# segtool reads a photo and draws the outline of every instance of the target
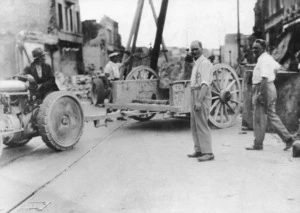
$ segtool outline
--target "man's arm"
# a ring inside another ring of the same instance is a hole
[[[196,99],[194,108],[196,109],[194,110],[199,110],[204,99],[207,93],[207,91],[209,87],[209,83],[211,80],[211,71],[212,65],[210,62],[204,63],[206,64],[201,65],[201,69],[205,70],[202,72],[200,85],[200,90],[197,94],[197,97],[195,97]],[[198,78],[197,81],[199,80]]]
[[[50,89],[54,86],[56,86],[55,79],[54,75],[50,66],[51,65],[45,64],[44,68],[45,68],[46,73],[47,73],[45,78],[45,82],[41,83],[39,86],[39,88],[41,88],[45,90],[49,90]]]

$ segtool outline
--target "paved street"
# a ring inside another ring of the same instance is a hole
[[[164,119],[162,115],[157,115],[153,120],[143,123],[132,120],[125,121],[117,121],[110,123],[108,128],[102,127],[96,130],[91,124],[87,124],[82,138],[76,148],[67,152],[56,153],[45,147],[39,138],[20,149],[4,149],[1,161],[0,176],[1,185],[0,198],[0,212],[36,212],[109,213],[119,212],[130,213],[183,213],[187,212],[196,213],[299,213],[300,209],[300,159],[292,158],[291,150],[286,152],[282,150],[284,146],[275,135],[267,134],[264,151],[246,151],[244,147],[252,143],[252,132],[241,132],[240,123],[240,117],[236,126],[226,129],[212,129],[213,146],[216,159],[211,162],[198,162],[194,159],[187,158],[186,154],[193,152],[193,148],[189,126],[189,121],[185,119]],[[7,154],[16,155],[14,160],[8,160]],[[22,153],[31,153],[22,157]]]

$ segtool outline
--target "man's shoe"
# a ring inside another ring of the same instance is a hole
[[[118,117],[117,120],[123,121],[127,121],[127,119],[123,117]]]
[[[196,152],[192,154],[190,154],[186,155],[190,158],[197,158],[202,156],[202,153],[200,152]]]
[[[286,142],[286,148],[285,146],[284,151],[286,151],[292,147],[294,142],[294,139],[292,138],[287,141]]]
[[[263,147],[261,146],[250,146],[252,147],[247,147],[244,149],[249,150],[263,150]]]
[[[214,159],[214,155],[212,154],[203,154],[202,156],[198,158],[199,163],[200,162],[213,160]]]

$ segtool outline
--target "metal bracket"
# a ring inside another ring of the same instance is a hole
[[[104,126],[107,127],[107,118],[106,120],[105,118],[104,123],[100,124],[102,123],[100,121],[102,120],[96,120],[92,121],[94,122],[94,127],[97,128]]]
[[[28,202],[28,206],[26,206],[20,209],[36,210],[41,211],[48,206],[51,202]]]

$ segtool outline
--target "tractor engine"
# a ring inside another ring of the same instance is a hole
[[[22,76],[16,76],[11,79],[7,80],[1,80],[0,83],[0,132],[3,136],[3,143],[8,146],[13,147],[21,146],[27,143],[33,137],[37,135],[37,127],[34,121],[36,117],[38,106],[41,101],[36,99],[35,93],[37,86],[32,76],[28,75]]]
[[[46,145],[50,148],[56,151],[62,151],[71,149],[76,145],[82,135],[84,124],[84,116],[82,107],[77,97],[69,91],[57,91],[47,94],[46,97],[42,100],[38,98],[38,87],[34,79],[31,75],[20,75],[8,80],[0,80],[0,136],[4,144],[10,147],[16,147],[21,146],[29,142],[32,137],[40,136]]]

